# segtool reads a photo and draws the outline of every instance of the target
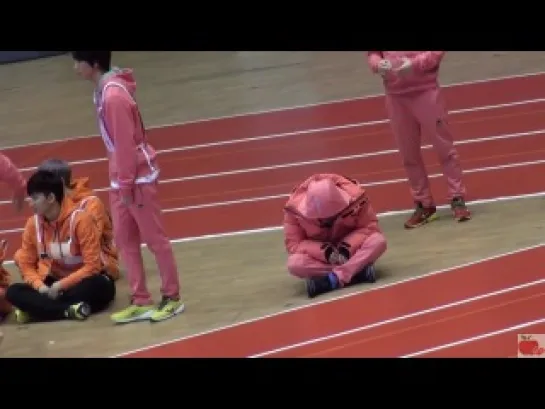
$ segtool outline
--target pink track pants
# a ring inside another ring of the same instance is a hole
[[[359,272],[366,266],[376,262],[385,251],[387,246],[385,236],[381,233],[375,232],[370,235],[356,251],[346,263],[342,265],[331,265],[315,259],[305,254],[294,253],[288,257],[287,268],[290,274],[303,279],[325,275],[331,272],[335,273],[343,285],[349,283],[354,275]]]
[[[467,192],[462,181],[462,171],[458,153],[454,146],[453,139],[447,119],[447,112],[440,87],[419,92],[403,95],[386,95],[386,105],[390,119],[391,126],[408,178],[412,196],[415,202],[420,202],[426,207],[434,204],[427,173],[421,153],[422,134],[430,140],[435,150],[447,182],[449,201],[456,197],[464,197]]]
[[[110,191],[110,197],[114,234],[114,238],[122,259],[125,264],[133,302],[139,305],[147,305],[153,302],[147,287],[141,249],[141,242],[145,243],[154,256],[159,270],[161,281],[161,295],[178,299],[180,290],[179,278],[176,263],[171,244],[163,228],[161,211],[157,195],[157,183],[135,185],[133,203],[128,206],[122,203],[119,192],[114,190]]]

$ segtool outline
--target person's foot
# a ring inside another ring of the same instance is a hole
[[[16,309],[14,310],[17,323],[22,324],[26,324],[30,322],[31,320],[31,318],[29,314],[19,309]]]
[[[467,207],[463,198],[459,197],[454,197],[451,202],[451,208],[453,216],[456,221],[461,222],[466,221],[471,219],[471,213]]]
[[[145,320],[149,320],[153,314],[154,308],[152,305],[140,305],[132,304],[124,309],[111,315],[110,317],[112,321],[119,324],[123,323],[127,323]]]
[[[417,202],[415,210],[409,219],[405,222],[404,227],[407,229],[411,229],[416,228],[435,220],[439,218],[436,212],[436,206],[424,207],[421,202]]]
[[[65,317],[69,319],[78,320],[82,321],[87,319],[91,314],[91,308],[86,302],[81,302],[76,304],[71,305],[65,312]]]
[[[317,296],[331,291],[336,289],[340,287],[339,281],[337,275],[332,272],[327,275],[323,276],[315,277],[307,279],[306,284],[307,293],[309,298],[313,298]]]
[[[159,322],[173,317],[184,311],[185,307],[181,299],[174,299],[164,296],[159,304],[153,311],[150,318],[150,321],[155,322]]]
[[[370,265],[365,266],[362,270],[353,276],[352,279],[349,284],[350,285],[358,284],[363,283],[372,283],[376,282],[376,272],[375,268],[373,264],[368,264]]]

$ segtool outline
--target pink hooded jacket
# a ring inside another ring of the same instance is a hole
[[[315,174],[293,190],[284,208],[284,221],[285,247],[288,254],[303,253],[326,263],[325,249],[329,244],[346,246],[351,256],[372,232],[381,232],[376,214],[369,203],[365,190],[355,181],[336,174]]]
[[[438,76],[440,64],[446,51],[367,51],[368,63],[373,73],[377,73],[380,60],[385,59],[390,61],[394,69],[399,67],[402,63],[402,58],[405,57],[410,59],[412,63],[413,71],[405,76],[396,75],[395,73],[389,72],[384,76],[383,80],[385,88],[387,94],[402,94],[436,88],[439,86],[438,81]]]
[[[145,130],[134,94],[136,90],[136,83],[133,76],[132,70],[114,68],[102,77],[94,94],[94,101],[97,111],[98,121],[101,135],[106,147],[109,161],[109,171],[111,187],[119,190],[124,197],[132,197],[133,188],[137,184],[155,182],[160,174],[156,161],[156,152],[147,142]]]

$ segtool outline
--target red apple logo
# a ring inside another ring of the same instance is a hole
[[[539,343],[535,340],[531,339],[531,336],[525,336],[521,335],[521,339],[518,344],[519,352],[523,355],[540,355],[545,352],[545,348],[540,348]]]

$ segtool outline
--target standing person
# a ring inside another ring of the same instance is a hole
[[[154,149],[149,145],[137,103],[134,98],[136,85],[132,70],[126,69],[111,68],[111,51],[75,51],[71,53],[75,63],[75,69],[79,76],[94,83],[95,87],[94,98],[100,132],[106,148],[109,161],[109,171],[111,186],[110,203],[113,219],[115,241],[126,266],[131,295],[131,306],[112,315],[112,320],[117,323],[124,323],[141,320],[161,321],[172,317],[182,312],[184,307],[180,294],[179,276],[171,244],[163,227],[157,189],[159,172]],[[160,273],[162,299],[156,308],[147,287],[141,251],[141,240],[145,243],[154,255]]]
[[[440,64],[444,56],[445,51],[368,51],[368,64],[373,72],[382,76],[386,94],[386,105],[392,130],[408,177],[413,199],[416,205],[415,213],[405,222],[405,228],[414,228],[436,219],[436,206],[430,189],[428,176],[421,154],[421,135],[426,134],[431,140],[439,159],[448,187],[448,195],[454,219],[460,222],[471,219],[471,214],[465,203],[466,188],[462,180],[462,170],[457,150],[455,148],[441,89],[438,80]]]

